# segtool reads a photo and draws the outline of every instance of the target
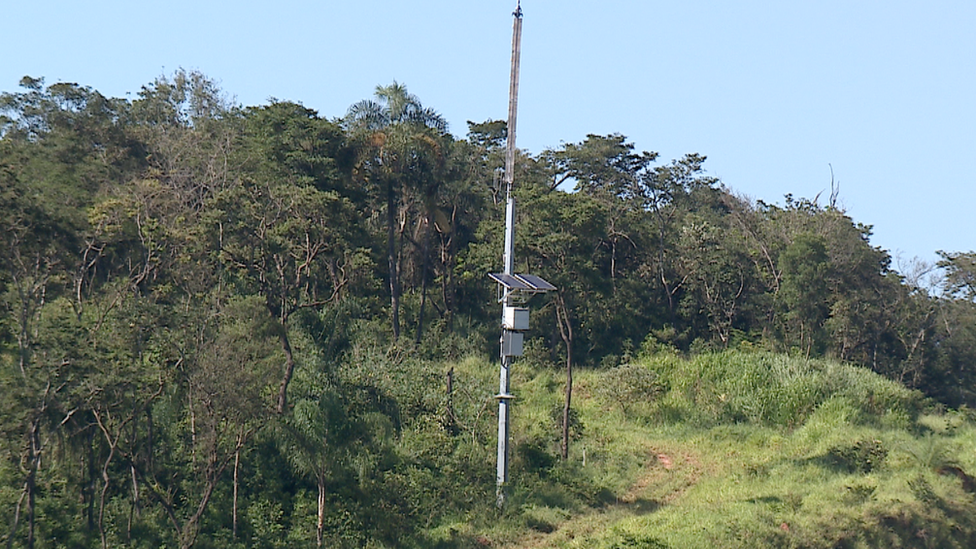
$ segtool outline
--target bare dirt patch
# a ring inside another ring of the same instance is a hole
[[[702,477],[702,467],[698,456],[681,447],[661,446],[648,447],[649,462],[645,469],[627,491],[617,497],[616,503],[571,518],[557,525],[552,533],[535,532],[515,543],[504,545],[510,549],[523,549],[566,546],[577,538],[587,538],[628,516],[641,515],[653,512],[677,500]]]

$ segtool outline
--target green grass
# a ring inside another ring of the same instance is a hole
[[[576,375],[574,402],[580,425],[567,462],[558,459],[558,426],[553,413],[562,403],[562,376],[557,369],[518,363],[512,391],[519,397],[513,409],[513,456],[511,497],[504,513],[484,512],[462,523],[433,524],[431,531],[443,547],[554,547],[639,548],[794,547],[798,548],[867,547],[976,547],[976,504],[961,474],[976,473],[976,427],[967,412],[925,413],[921,395],[863,369],[832,362],[758,353],[722,352],[686,359],[672,354],[657,354],[615,369],[583,370]],[[475,359],[455,366],[468,380],[494,384],[494,369]],[[482,426],[491,427],[494,410],[479,417]],[[487,447],[494,441],[491,435],[481,441]]]

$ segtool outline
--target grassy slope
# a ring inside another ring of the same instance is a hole
[[[524,364],[513,387],[520,396],[513,425],[517,445],[509,510],[497,519],[475,518],[459,529],[473,545],[517,548],[540,547],[976,547],[976,506],[963,472],[976,472],[976,425],[961,413],[923,414],[921,396],[865,370],[835,363],[748,352],[728,352],[689,359],[662,353],[614,370],[582,371],[578,375],[574,402],[582,428],[567,464],[554,459],[556,443],[553,413],[561,401],[562,382],[558,373]]]

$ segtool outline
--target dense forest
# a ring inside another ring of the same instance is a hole
[[[204,74],[181,71],[148,84],[132,99],[109,98],[88,87],[24,77],[19,91],[0,94],[0,453],[0,540],[10,547],[432,546],[435,528],[494,512],[494,384],[471,373],[494,365],[499,331],[497,291],[486,275],[501,269],[505,122],[469,122],[466,138],[454,136],[441,116],[395,82],[332,119],[287,100],[249,108],[236,105]],[[532,300],[532,325],[522,363],[553,373],[553,383],[565,384],[573,369],[610,374],[656,352],[691,357],[712,353],[778,353],[798,359],[826,359],[862,366],[925,396],[929,404],[959,409],[976,403],[976,252],[940,252],[940,264],[895,271],[889,253],[870,244],[871,228],[847,217],[833,191],[824,200],[786,196],[781,204],[745,199],[708,174],[702,154],[666,161],[612,133],[517,158],[517,271],[539,274],[559,290]],[[522,444],[516,469],[546,468],[567,455],[570,438],[584,427],[577,416],[554,407],[551,444]]]

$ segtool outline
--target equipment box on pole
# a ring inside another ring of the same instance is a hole
[[[523,355],[523,333],[504,330],[502,337],[502,356],[515,357]]]
[[[507,330],[524,331],[529,329],[529,311],[527,308],[506,306],[504,309],[503,327]]]

